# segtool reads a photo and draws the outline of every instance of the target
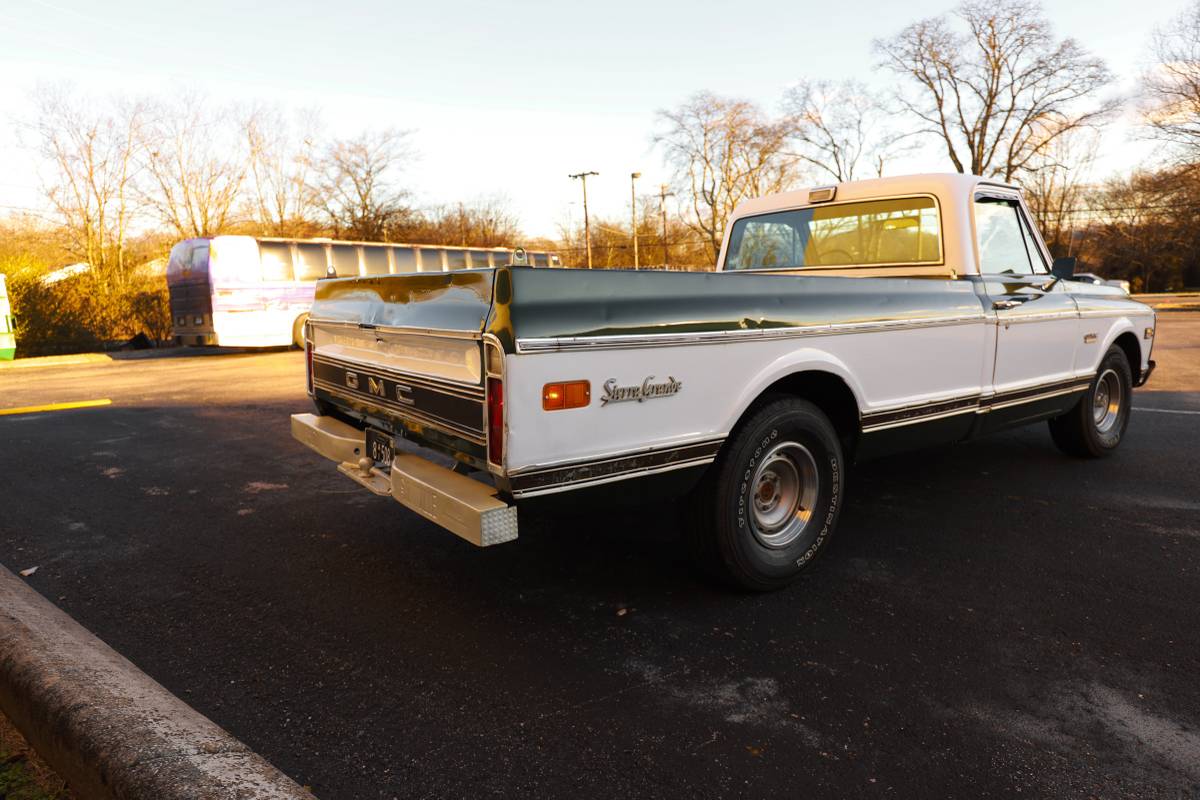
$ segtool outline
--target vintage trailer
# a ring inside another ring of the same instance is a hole
[[[685,498],[687,537],[702,565],[736,585],[760,590],[783,586],[819,553],[836,527],[851,463],[904,449],[957,441],[1022,424],[1047,420],[1056,445],[1073,456],[1105,456],[1119,446],[1129,419],[1132,389],[1149,378],[1156,315],[1115,288],[1070,281],[1068,267],[1053,264],[1017,189],[973,176],[928,175],[847,183],[755,199],[735,209],[715,273],[497,269],[321,281],[307,328],[308,389],[318,413],[292,416],[293,436],[336,463],[340,472],[482,546],[517,538],[517,507],[554,500],[580,501],[616,489],[622,497]]]

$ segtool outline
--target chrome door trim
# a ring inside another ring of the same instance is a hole
[[[880,331],[931,328],[987,322],[988,318],[981,310],[979,314],[961,315],[923,319],[895,319],[848,323],[824,323],[816,325],[677,333],[546,337],[526,337],[517,340],[517,352],[522,353],[698,345],[737,342],[774,340],[799,337],[824,336]]]

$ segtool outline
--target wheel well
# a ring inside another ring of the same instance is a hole
[[[1118,336],[1113,343],[1122,349],[1126,356],[1136,385],[1141,371],[1141,356],[1140,347],[1137,338],[1132,332],[1126,331]]]
[[[807,400],[818,406],[830,420],[837,432],[847,458],[852,460],[860,429],[860,416],[857,400],[848,386],[839,376],[824,371],[805,371],[786,376],[767,387],[751,407],[755,407],[768,395],[787,394]]]

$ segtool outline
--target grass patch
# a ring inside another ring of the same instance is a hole
[[[74,797],[63,781],[41,761],[4,717],[0,715],[0,800],[69,800]]]

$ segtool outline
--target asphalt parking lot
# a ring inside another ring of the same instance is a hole
[[[1200,788],[1200,312],[1162,314],[1152,384],[1138,392],[1127,440],[1116,457],[1100,462],[1071,461],[1054,450],[1044,425],[976,442],[873,462],[851,473],[841,529],[820,562],[791,590],[759,596],[726,593],[695,578],[680,550],[675,515],[666,509],[527,522],[517,543],[479,551],[394,504],[367,494],[289,438],[288,414],[305,409],[302,354],[289,352],[166,358],[0,371],[0,408],[104,398],[111,406],[0,418],[0,561],[14,571],[38,565],[30,584],[182,698],[323,798],[514,796],[565,797],[679,796],[996,797],[1195,797]]]

